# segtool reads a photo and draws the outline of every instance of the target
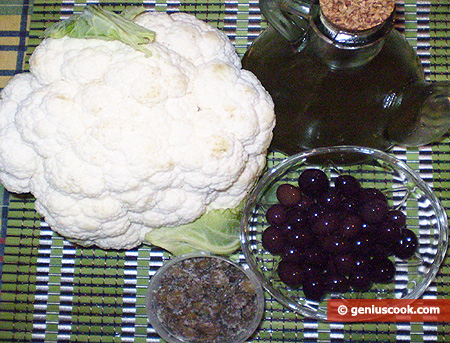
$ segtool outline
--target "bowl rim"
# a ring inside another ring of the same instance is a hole
[[[260,324],[264,314],[265,308],[265,299],[264,290],[259,279],[251,269],[245,264],[241,264],[227,257],[210,253],[206,251],[197,251],[173,257],[162,265],[150,279],[147,288],[145,299],[145,309],[147,314],[148,320],[154,329],[161,338],[169,343],[188,343],[191,341],[178,338],[168,330],[161,322],[153,309],[154,299],[153,294],[156,290],[162,277],[167,270],[182,261],[199,257],[204,258],[211,258],[223,261],[233,266],[245,274],[255,288],[256,298],[256,310],[252,319],[244,331],[240,335],[234,338],[239,339],[232,343],[243,343],[253,334]]]
[[[247,247],[248,224],[251,214],[250,208],[252,203],[257,199],[258,195],[270,180],[277,177],[285,171],[285,168],[309,157],[333,153],[357,153],[373,157],[387,162],[399,168],[416,182],[417,186],[423,191],[430,200],[433,208],[437,216],[437,226],[439,229],[439,237],[442,241],[442,249],[438,249],[435,257],[426,278],[419,283],[410,294],[400,299],[415,299],[421,297],[430,284],[434,279],[445,257],[448,247],[448,223],[447,214],[439,199],[428,184],[413,170],[403,161],[391,154],[376,149],[364,147],[347,145],[342,146],[324,147],[311,149],[289,156],[265,172],[247,197],[244,206],[241,221],[241,228],[240,237],[242,250],[249,268],[256,274],[266,291],[280,303],[287,308],[307,317],[323,320],[327,319],[327,314],[299,303],[294,303],[290,301],[269,283],[260,271],[256,264],[248,245]]]

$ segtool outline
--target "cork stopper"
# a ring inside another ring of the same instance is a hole
[[[323,14],[331,24],[339,28],[350,32],[367,30],[373,28],[387,20],[394,10],[395,8],[395,0],[320,0],[320,6]]]

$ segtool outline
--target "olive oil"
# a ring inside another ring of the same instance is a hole
[[[386,150],[396,142],[403,140],[417,123],[419,108],[426,95],[419,91],[415,95],[416,99],[409,99],[408,106],[404,105],[405,90],[423,82],[423,74],[420,61],[414,51],[398,31],[392,30],[386,37],[378,53],[370,60],[357,67],[345,68],[332,68],[323,60],[329,57],[318,55],[313,44],[307,40],[300,45],[289,42],[270,26],[253,44],[243,58],[243,67],[256,75],[274,100],[277,123],[274,132],[272,148],[290,154],[303,150],[317,147],[343,145],[357,145]]]

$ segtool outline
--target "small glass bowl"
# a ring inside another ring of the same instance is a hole
[[[179,268],[177,272],[184,266],[192,260],[192,262],[209,259],[221,263],[222,269],[232,270],[238,273],[243,273],[242,278],[250,283],[244,285],[249,292],[255,292],[254,305],[254,312],[247,311],[247,314],[250,318],[244,327],[233,330],[232,334],[225,338],[220,340],[220,343],[239,343],[244,342],[252,335],[259,325],[263,317],[265,300],[263,289],[259,280],[252,271],[249,270],[247,266],[243,266],[224,257],[213,255],[207,252],[197,252],[176,257],[165,263],[155,274],[150,280],[146,296],[146,309],[150,323],[163,340],[169,343],[182,343],[201,342],[201,341],[186,337],[170,328],[161,314],[162,308],[157,298],[159,297],[158,291],[162,292],[162,287],[167,286],[167,276],[169,272],[173,272],[175,268]],[[200,272],[186,273],[182,271],[176,278],[176,282],[182,285],[190,281],[188,279],[194,274],[198,275]],[[200,270],[203,276],[207,276],[215,271],[213,268],[209,269]],[[185,299],[198,291],[195,289],[185,291],[186,297],[181,299]],[[242,297],[236,300],[236,309],[242,305]],[[187,306],[181,301],[179,305],[179,313]],[[231,275],[228,280],[236,287],[234,283],[238,282]],[[197,314],[192,312],[187,315],[189,320]],[[205,306],[204,311],[211,311],[211,306]],[[204,286],[203,291],[208,292],[212,289]],[[207,294],[207,298],[212,299],[211,294]],[[208,343],[215,342],[211,338]],[[198,311],[198,307],[194,310]],[[231,311],[235,311],[234,307]]]
[[[307,151],[287,158],[266,172],[247,199],[242,220],[241,240],[243,252],[250,268],[257,276],[266,290],[283,305],[292,310],[305,316],[323,320],[327,319],[327,299],[418,299],[435,277],[447,251],[448,241],[448,227],[447,216],[437,197],[426,183],[402,161],[387,153],[367,148],[348,146],[340,147],[320,148]],[[283,183],[296,183],[301,172],[308,168],[320,168],[327,174],[332,182],[340,174],[349,174],[357,178],[364,188],[376,188],[385,193],[391,208],[399,209],[407,215],[407,227],[416,233],[419,241],[418,252],[409,260],[392,259],[396,267],[396,273],[394,281],[388,284],[375,284],[369,291],[363,292],[350,291],[342,294],[338,293],[326,295],[320,303],[306,299],[301,288],[295,289],[288,287],[280,281],[276,271],[280,258],[266,251],[261,244],[262,233],[269,225],[265,216],[267,209],[273,204],[277,203],[276,188]]]

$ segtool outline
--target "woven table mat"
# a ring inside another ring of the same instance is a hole
[[[0,342],[160,342],[159,338],[147,321],[145,310],[145,292],[149,279],[169,256],[159,249],[147,247],[121,252],[77,247],[52,232],[36,213],[32,198],[16,197],[1,190],[2,215],[0,237]],[[267,294],[265,318],[250,342],[449,342],[450,326],[435,323],[367,323],[349,324],[322,322],[302,317],[286,310]],[[61,2],[36,0],[33,4],[0,0],[0,88],[4,86],[9,77],[28,68],[27,61],[45,27],[82,9],[86,2],[69,0]],[[398,1],[398,27],[416,49],[422,61],[427,78],[431,80],[448,80],[450,60],[450,0],[430,1]],[[143,2],[117,1],[100,2],[107,8],[119,11],[128,5],[142,4],[149,10],[172,12],[188,12],[224,31],[235,45],[237,52],[242,56],[247,47],[266,25],[260,14],[257,0],[203,0],[188,2],[156,0]],[[450,141],[447,136],[442,142],[417,149],[393,148],[392,153],[404,160],[435,190],[445,208],[450,208]],[[425,298],[450,298],[450,259],[447,257],[437,277],[424,294]],[[279,162],[270,154],[268,164],[273,165]],[[243,261],[243,256],[238,253],[235,257]]]
[[[30,17],[31,7],[27,0],[0,0],[0,89],[2,89],[11,76],[19,72],[23,71],[25,57],[27,49],[27,37],[28,25]]]

